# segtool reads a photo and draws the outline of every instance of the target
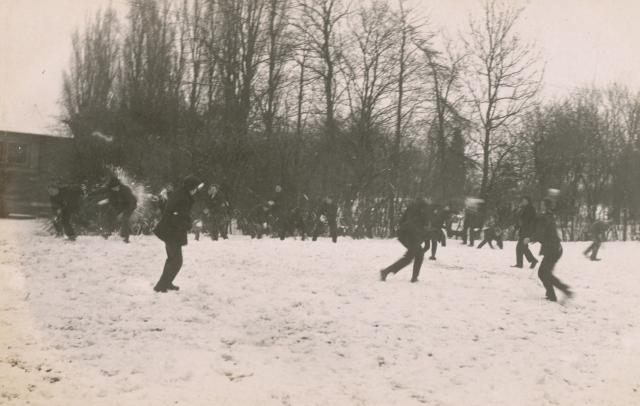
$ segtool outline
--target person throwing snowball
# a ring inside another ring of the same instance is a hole
[[[190,214],[194,201],[194,196],[204,185],[199,179],[192,175],[188,175],[183,181],[182,187],[170,195],[160,221],[154,230],[154,234],[164,242],[166,250],[167,256],[161,277],[154,288],[155,291],[165,293],[169,290],[179,290],[179,287],[172,283],[183,265],[182,246],[187,245],[187,233],[192,225]]]

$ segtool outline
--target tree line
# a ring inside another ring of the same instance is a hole
[[[446,38],[401,1],[283,0],[129,0],[127,16],[119,17],[111,7],[99,12],[83,31],[72,35],[73,50],[62,88],[63,120],[75,138],[74,179],[97,181],[108,165],[120,166],[156,191],[192,172],[221,185],[235,209],[245,210],[270,194],[275,184],[282,185],[293,205],[302,195],[312,199],[330,194],[350,216],[356,205],[362,213],[375,209],[376,235],[391,235],[406,199],[421,195],[462,209],[465,196],[474,195],[485,199],[484,211],[506,226],[511,222],[515,202],[522,193],[541,198],[548,187],[562,189],[561,214],[567,238],[578,238],[585,222],[601,215],[605,205],[618,222],[634,226],[639,214],[640,142],[638,131],[639,94],[619,85],[604,89],[577,89],[561,101],[541,102],[538,94],[543,80],[542,62],[537,50],[516,32],[522,10],[505,1],[487,0],[478,19],[470,18],[466,32],[455,38]],[[114,140],[108,143],[94,134],[106,134]]]

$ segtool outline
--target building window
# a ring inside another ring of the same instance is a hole
[[[9,165],[24,166],[28,165],[29,157],[29,150],[27,144],[9,143],[7,147],[7,162]]]

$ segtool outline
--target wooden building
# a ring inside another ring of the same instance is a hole
[[[49,199],[46,186],[54,177],[67,175],[72,157],[72,140],[69,138],[47,135],[4,131],[0,131],[0,216],[19,215],[48,215],[50,211]]]

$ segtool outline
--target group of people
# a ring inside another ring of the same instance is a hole
[[[204,182],[192,175],[185,177],[179,189],[164,188],[157,199],[162,214],[152,232],[165,243],[167,258],[160,278],[153,289],[158,292],[180,289],[173,282],[182,266],[182,246],[187,245],[187,233],[195,228],[197,240],[201,230],[206,228],[212,239],[227,238],[231,212],[228,200],[217,185],[211,185],[206,191],[193,221],[192,212],[197,193],[204,189]],[[309,236],[315,241],[327,224],[332,242],[337,242],[338,232],[337,222],[338,206],[328,195],[310,209],[306,198],[293,207],[286,205],[282,187],[278,185],[270,198],[251,209],[242,224],[243,230],[255,238],[260,238],[270,231],[283,241],[288,235],[299,234],[303,240]],[[549,198],[542,200],[540,213],[536,213],[531,197],[522,197],[517,219],[516,268],[523,268],[525,258],[533,270],[539,262],[528,247],[533,243],[540,242],[540,254],[543,258],[538,269],[538,275],[545,289],[546,298],[551,301],[557,301],[556,288],[570,298],[573,294],[569,287],[554,275],[553,271],[563,252],[555,217],[555,200]],[[47,187],[54,215],[54,228],[59,235],[65,234],[71,242],[77,237],[70,220],[83,196],[104,197],[97,204],[103,207],[101,214],[104,218],[103,237],[108,237],[118,223],[122,240],[128,244],[131,231],[130,218],[137,206],[137,200],[131,189],[115,176],[110,176],[102,186],[88,193],[81,186],[53,183]],[[449,206],[434,205],[429,199],[420,198],[407,205],[397,228],[397,240],[408,250],[401,258],[380,272],[380,280],[385,281],[390,274],[395,274],[413,262],[411,282],[417,282],[425,253],[431,250],[430,260],[435,260],[438,245],[446,246],[447,237],[455,235],[451,227],[452,212]],[[471,204],[466,207],[461,236],[463,244],[474,245],[474,234],[481,228],[477,204]],[[591,228],[593,242],[583,254],[596,261],[599,248],[606,232],[608,221],[595,221]],[[484,237],[478,248],[496,241],[499,248],[503,248],[502,231],[493,221],[484,228]]]
[[[70,241],[75,241],[77,234],[72,224],[71,217],[80,210],[83,197],[97,197],[102,199],[97,203],[100,207],[100,226],[103,237],[108,238],[119,224],[120,235],[125,243],[129,243],[131,234],[130,219],[137,206],[137,199],[130,188],[122,183],[116,176],[109,176],[104,184],[100,187],[87,193],[86,188],[82,186],[73,184],[63,184],[58,181],[53,181],[49,184],[47,189],[53,214],[53,226],[57,235],[66,235]]]
[[[568,298],[574,296],[569,286],[556,277],[553,271],[563,252],[560,236],[558,234],[555,213],[555,199],[547,198],[541,201],[540,211],[537,215],[531,198],[526,196],[521,199],[517,224],[518,238],[516,246],[516,264],[511,267],[523,268],[525,257],[531,269],[535,268],[539,262],[528,246],[533,243],[540,243],[540,254],[543,258],[538,269],[538,276],[544,286],[546,300],[557,302],[556,288]],[[399,223],[397,234],[398,241],[407,249],[406,253],[397,261],[380,271],[380,280],[385,282],[389,274],[395,274],[413,262],[411,282],[417,282],[425,254],[430,248],[433,250],[430,259],[435,259],[435,249],[439,241],[443,245],[447,242],[442,229],[446,227],[448,211],[430,203],[428,199],[421,198],[410,204],[406,209]],[[477,205],[472,205],[466,208],[462,237],[463,244],[474,245],[474,231],[479,229]],[[608,221],[597,221],[591,227],[592,243],[583,254],[593,260],[598,260],[597,253],[606,232]],[[487,243],[492,247],[491,242],[495,240],[502,249],[501,231],[493,224],[484,229],[484,238],[478,248]]]

